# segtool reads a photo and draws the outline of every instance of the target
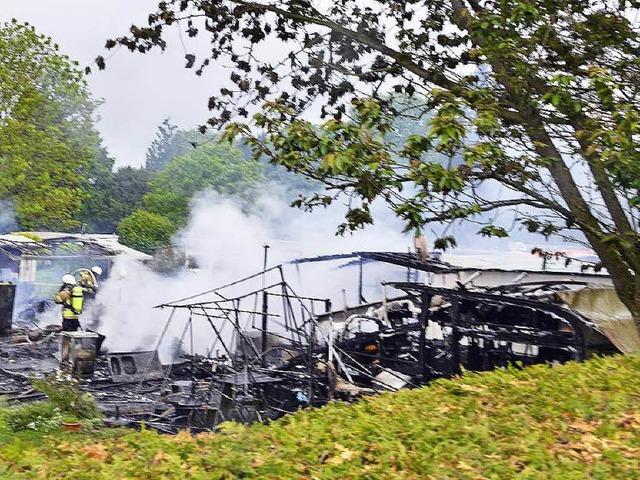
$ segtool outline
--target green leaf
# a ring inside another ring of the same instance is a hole
[[[478,231],[479,235],[490,237],[505,238],[509,236],[509,233],[502,227],[491,225],[487,225],[483,227]]]
[[[434,248],[445,251],[449,248],[453,248],[457,247],[457,242],[454,236],[445,236],[444,237],[436,238],[434,241]]]

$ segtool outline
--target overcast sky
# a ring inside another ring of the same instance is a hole
[[[153,138],[157,127],[166,116],[180,127],[188,128],[201,124],[208,118],[207,99],[217,91],[215,78],[220,72],[208,71],[201,77],[195,76],[192,70],[184,69],[184,51],[176,29],[171,33],[169,49],[163,54],[157,53],[143,55],[121,50],[112,55],[104,49],[105,39],[126,33],[133,23],[145,23],[148,14],[157,8],[157,0],[0,0],[0,21],[4,22],[13,18],[31,23],[40,32],[51,36],[60,46],[62,52],[79,61],[83,67],[91,63],[96,56],[101,54],[108,58],[107,69],[102,71],[95,70],[88,78],[92,95],[105,101],[99,112],[101,119],[98,126],[111,155],[116,159],[117,165],[142,165],[146,150]]]

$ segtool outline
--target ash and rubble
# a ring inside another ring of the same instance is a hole
[[[132,352],[109,352],[91,359],[90,373],[80,386],[95,397],[109,425],[137,427],[143,420],[145,425],[170,434],[186,427],[193,431],[210,430],[223,421],[264,422],[308,406],[321,406],[333,400],[351,401],[365,395],[417,387],[435,379],[459,374],[461,370],[484,371],[513,365],[581,361],[592,356],[639,351],[640,340],[629,333],[628,323],[615,301],[609,277],[599,274],[461,268],[435,259],[422,259],[414,253],[360,252],[349,255],[326,256],[296,260],[293,265],[323,261],[348,260],[360,268],[359,288],[362,292],[363,264],[377,261],[407,268],[407,281],[385,283],[382,300],[366,304],[360,292],[361,304],[336,309],[328,299],[308,296],[291,288],[281,264],[208,291],[156,306],[167,312],[167,320],[152,350]],[[60,367],[60,331],[56,326],[35,330],[14,330],[0,340],[0,392],[11,404],[45,398],[30,387],[29,377],[54,372]],[[166,333],[178,322],[183,333],[176,340]],[[169,345],[170,360],[161,365],[159,351]],[[198,352],[197,342],[207,342],[206,352]],[[202,338],[202,324],[208,327],[206,338]],[[419,277],[421,273],[425,281],[410,281]]]
[[[153,257],[120,244],[117,235],[99,234],[76,234],[60,232],[24,232],[20,234],[0,234],[0,282],[11,283],[14,289],[12,299],[13,305],[13,315],[8,318],[0,313],[0,334],[12,320],[13,326],[26,327],[34,327],[37,316],[54,307],[53,297],[60,287],[59,281],[63,274],[91,266],[99,266],[107,278],[110,274],[117,256],[123,255],[140,262],[150,263]],[[0,296],[0,312],[10,311]]]

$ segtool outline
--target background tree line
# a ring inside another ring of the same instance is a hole
[[[7,216],[13,216],[21,229],[75,230],[81,227],[85,202],[96,194],[96,184],[102,172],[111,170],[113,160],[109,158],[94,125],[93,116],[98,103],[91,98],[82,74],[76,63],[60,53],[57,46],[50,38],[38,34],[32,26],[14,21],[0,25],[0,199],[6,200],[2,207],[12,209]]]
[[[14,21],[0,25],[0,206],[4,225],[0,229],[6,231],[14,229],[98,233],[119,233],[123,244],[148,252],[170,243],[172,235],[188,222],[191,199],[199,192],[210,189],[235,198],[248,207],[265,182],[277,182],[295,189],[309,190],[309,183],[280,167],[253,160],[248,150],[217,142],[215,137],[195,131],[180,130],[167,119],[159,126],[142,167],[125,166],[114,169],[114,160],[103,145],[95,124],[96,111],[101,103],[92,98],[77,62],[62,54],[51,38],[38,34],[31,25]]]

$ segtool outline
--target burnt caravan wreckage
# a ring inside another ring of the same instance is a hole
[[[188,426],[197,429],[208,429],[225,420],[266,421],[309,405],[320,406],[334,399],[351,400],[363,395],[422,385],[436,378],[455,375],[463,368],[477,372],[518,363],[523,365],[585,359],[593,355],[618,353],[631,347],[623,342],[613,342],[603,332],[615,332],[619,325],[608,325],[604,331],[589,316],[567,306],[578,293],[610,291],[608,277],[599,275],[517,271],[464,269],[435,260],[420,260],[413,254],[363,252],[353,255],[362,268],[363,260],[396,264],[425,274],[430,282],[397,282],[385,284],[386,291],[398,294],[373,304],[363,304],[334,311],[328,299],[299,295],[286,280],[281,265],[196,296],[159,306],[171,310],[164,331],[174,322],[185,321],[179,343],[186,353],[165,372],[160,394],[152,403],[154,410],[145,417],[146,424],[165,431]],[[194,354],[194,322],[204,322],[210,327],[211,341],[204,355]],[[302,259],[296,263],[330,259]]]
[[[333,310],[329,300],[298,294],[286,280],[282,264],[223,286],[191,297],[157,306],[170,312],[153,351],[111,353],[105,358],[98,358],[93,378],[82,383],[97,399],[110,424],[136,426],[141,422],[166,433],[180,429],[207,430],[228,419],[245,422],[270,420],[309,405],[320,406],[334,399],[350,400],[368,394],[422,385],[432,380],[457,374],[460,370],[483,371],[516,363],[524,365],[586,359],[592,355],[636,351],[640,342],[626,334],[624,321],[610,321],[599,306],[612,307],[610,282],[607,276],[547,272],[467,269],[405,253],[363,252],[336,258],[354,260],[359,266],[359,296],[362,300],[363,265],[374,261],[406,267],[408,280],[423,277],[423,281],[388,282],[384,285],[385,297],[379,302]],[[38,393],[21,391],[15,367],[10,377],[0,355],[0,392],[12,385],[14,401],[33,398]],[[169,333],[177,326],[181,334],[172,345],[173,356],[168,366],[161,366],[157,351],[164,351],[173,338]],[[296,264],[337,259],[333,256],[298,260]]]
[[[492,269],[474,269],[462,268],[434,260],[420,260],[412,254],[364,252],[359,257],[392,263],[428,273],[430,283],[408,282],[385,283],[387,289],[405,294],[376,304],[360,306],[346,311],[317,316],[323,330],[337,332],[338,344],[363,364],[373,365],[372,373],[380,366],[411,377],[412,383],[424,383],[436,378],[458,374],[461,370],[482,371],[517,363],[524,365],[547,362],[581,361],[595,354],[610,354],[637,350],[640,345],[629,314],[625,322],[620,314],[617,321],[608,321],[624,308],[613,292],[609,278],[602,275]],[[611,310],[611,315],[602,314],[603,307]],[[358,325],[367,325],[364,332]]]

